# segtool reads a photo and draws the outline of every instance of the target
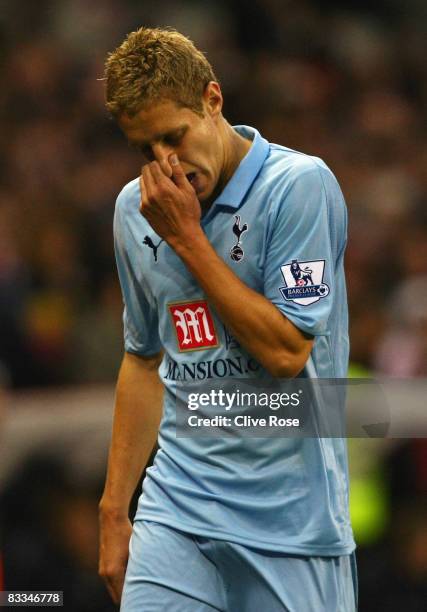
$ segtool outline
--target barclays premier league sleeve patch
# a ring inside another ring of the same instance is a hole
[[[296,259],[280,267],[285,284],[285,286],[279,288],[280,293],[284,299],[305,306],[312,304],[323,298],[327,297],[330,291],[329,287],[323,280],[325,265],[325,260],[305,261],[298,261]]]

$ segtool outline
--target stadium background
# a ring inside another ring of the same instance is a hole
[[[225,94],[225,115],[231,122],[252,124],[271,140],[324,158],[341,183],[349,207],[350,231],[346,262],[351,320],[351,372],[358,376],[424,377],[427,373],[427,62],[427,6],[423,0],[332,1],[320,0],[221,0],[213,1],[59,0],[0,0],[0,378],[2,390],[0,401],[0,548],[3,552],[6,589],[59,589],[65,592],[67,610],[90,612],[114,610],[97,575],[97,503],[103,481],[113,399],[113,385],[121,355],[121,301],[113,257],[111,225],[115,198],[122,185],[138,174],[140,159],[131,151],[103,109],[102,68],[105,53],[120,43],[126,33],[141,25],[172,25],[192,38],[214,64]],[[427,444],[420,440],[351,440],[352,512],[358,542],[361,611],[418,612],[427,608]]]

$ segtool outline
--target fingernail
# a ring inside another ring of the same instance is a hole
[[[177,165],[178,163],[178,158],[176,154],[172,154],[170,160],[172,165]]]

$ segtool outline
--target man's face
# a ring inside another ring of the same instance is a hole
[[[204,202],[214,194],[215,188],[220,181],[224,160],[222,142],[218,125],[218,117],[221,105],[207,98],[204,102],[204,116],[202,117],[190,109],[180,107],[174,102],[167,99],[154,103],[131,118],[126,115],[121,116],[118,123],[132,147],[136,147],[143,155],[143,164],[157,160],[165,174],[171,178],[172,171],[167,158],[173,153],[177,154],[183,169],[196,192],[198,199]]]

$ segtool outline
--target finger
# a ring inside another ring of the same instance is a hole
[[[177,154],[171,154],[169,157],[169,161],[171,165],[172,171],[172,176],[175,183],[178,187],[186,187],[191,186],[183,170],[178,158]]]
[[[159,162],[160,167],[163,173],[170,179],[172,178],[172,169],[169,162],[168,158],[162,158]]]
[[[115,578],[110,578],[108,586],[108,589],[115,603],[120,603],[121,598],[124,584],[124,573],[121,575],[113,577]]]
[[[146,206],[147,206],[149,202],[148,201],[147,190],[144,178],[142,174],[139,178],[140,190],[141,194],[140,205],[140,210],[141,210]]]
[[[108,580],[105,580],[105,584],[107,588],[109,594],[114,603],[118,604],[120,602],[118,602],[116,593],[114,589],[110,584]]]
[[[156,189],[154,180],[150,170],[150,164],[148,164],[143,167],[142,171],[142,175],[144,182],[146,190],[146,197],[148,203],[154,196],[155,189]]]
[[[116,585],[116,591],[118,599],[118,603],[121,600],[124,587],[125,578],[125,574],[124,572],[120,580]]]
[[[108,575],[104,575],[103,579],[109,593],[113,600],[119,604],[124,584],[125,574],[125,570],[122,571],[115,572]]]
[[[100,569],[99,568],[98,573],[102,580],[110,596],[114,601],[116,597],[116,595],[111,581],[111,577],[105,573]]]
[[[166,180],[170,180],[169,178],[164,172],[160,165],[157,161],[155,161],[150,164],[150,171],[154,181],[157,184],[166,182]]]

